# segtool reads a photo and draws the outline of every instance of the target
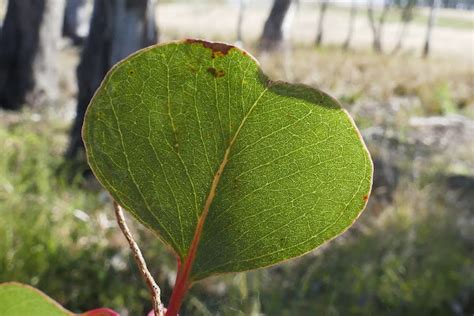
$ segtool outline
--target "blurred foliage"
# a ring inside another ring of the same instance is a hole
[[[0,212],[0,282],[13,280],[30,284],[44,291],[73,311],[79,311],[101,306],[114,306],[120,308],[125,306],[136,314],[143,314],[147,309],[148,293],[124,244],[121,235],[116,236],[115,223],[110,217],[112,213],[108,206],[104,207],[105,198],[95,191],[82,187],[77,183],[67,184],[59,173],[62,162],[61,152],[64,147],[66,132],[66,126],[49,121],[38,123],[30,121],[38,114],[31,115],[25,112],[19,121],[4,125],[0,129]]]
[[[446,206],[440,201],[433,203],[433,194],[421,198],[412,196],[398,197],[395,208],[387,209],[381,217],[366,226],[361,234],[332,247],[309,263],[307,269],[297,269],[306,272],[289,287],[286,295],[290,295],[290,289],[297,288],[298,297],[290,307],[280,306],[289,314],[379,315],[446,315],[453,314],[452,304],[466,304],[464,294],[472,290],[474,275],[471,270],[473,262],[469,255],[469,248],[456,227],[456,217],[446,212]],[[295,280],[283,274],[282,280]]]
[[[453,99],[451,91],[448,84],[445,82],[441,82],[429,87],[425,86],[420,87],[417,92],[427,112],[434,115],[440,115],[457,112],[457,106],[454,99]]]
[[[458,213],[464,210],[452,210],[448,213],[442,194],[429,188],[423,190],[406,183],[404,188],[410,188],[396,197],[396,207],[387,207],[382,215],[366,214],[356,229],[352,229],[350,236],[344,236],[314,254],[284,265],[244,275],[226,277],[226,281],[231,287],[222,295],[222,299],[208,305],[212,315],[251,315],[244,312],[248,304],[261,306],[260,312],[266,315],[463,315],[462,311],[472,307],[474,284],[473,259],[471,255],[472,247],[457,227]],[[255,290],[248,287],[248,282],[258,283],[257,303],[255,303]],[[198,311],[188,304],[189,315],[194,315]],[[203,302],[210,300],[207,296],[200,295]],[[412,189],[420,193],[415,198]]]

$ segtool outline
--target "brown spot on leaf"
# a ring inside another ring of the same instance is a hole
[[[192,65],[188,65],[190,69],[193,73],[197,73],[198,69],[194,66]]]
[[[224,76],[224,71],[222,70],[218,70],[215,68],[211,67],[206,70],[216,78],[218,78]]]
[[[364,195],[363,198],[364,201],[367,201],[368,199],[368,195]]]
[[[227,44],[215,42],[210,42],[202,40],[194,39],[188,39],[184,42],[193,44],[194,43],[200,44],[207,48],[211,49],[212,53],[212,58],[213,58],[226,55],[231,49],[236,47]]]

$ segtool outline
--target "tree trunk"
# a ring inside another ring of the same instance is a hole
[[[156,2],[152,0],[95,0],[89,35],[87,39],[81,56],[81,60],[77,70],[78,86],[78,96],[76,117],[71,131],[69,147],[65,156],[70,159],[76,158],[78,153],[83,149],[81,130],[86,109],[95,91],[99,86],[107,71],[116,63],[138,49],[148,46],[157,42],[158,36],[155,15]]]
[[[260,40],[260,50],[273,50],[280,46],[282,42],[283,38],[283,24],[284,20],[292,1],[290,0],[274,0],[272,8],[268,17],[265,23],[263,31]]]
[[[34,106],[55,100],[58,95],[58,83],[56,73],[56,64],[64,4],[63,0],[9,0],[7,11],[0,37],[0,107],[11,110],[19,110],[26,103]]]
[[[348,31],[346,39],[343,45],[343,50],[348,50],[350,46],[352,39],[354,31],[356,18],[357,12],[357,4],[356,0],[352,0],[349,22]]]
[[[432,31],[435,21],[437,8],[439,7],[439,0],[431,0],[430,8],[430,12],[428,21],[425,42],[423,50],[423,57],[425,58],[429,55],[430,49],[430,45],[432,33]]]
[[[81,32],[82,25],[81,24],[85,23],[84,18],[81,18],[81,13],[85,8],[87,4],[87,0],[66,0],[66,5],[64,15],[62,31],[63,36],[71,39],[74,45],[80,45],[83,43],[86,36],[85,32]]]
[[[323,38],[324,30],[324,22],[325,14],[327,10],[328,4],[328,0],[323,0],[321,3],[320,7],[320,11],[318,23],[318,29],[316,38],[315,42],[316,46],[320,46],[322,42]]]
[[[383,51],[382,46],[382,33],[386,18],[388,12],[390,7],[390,0],[385,0],[383,9],[378,21],[377,23],[375,20],[373,6],[373,0],[370,0],[368,7],[368,14],[369,22],[373,35],[373,47],[376,52],[380,53]]]
[[[413,18],[413,11],[415,7],[417,0],[406,0],[406,2],[402,9],[401,14],[401,20],[400,18],[401,27],[397,43],[394,48],[393,52],[392,53],[394,54],[398,52],[402,47],[404,38],[405,38],[407,33],[408,33],[408,27]]]
[[[404,21],[401,22],[401,28],[399,36],[397,43],[394,48],[392,54],[395,54],[402,49],[403,43],[404,37],[405,39],[407,32],[408,34],[408,29],[409,21],[404,20]]]
[[[382,49],[381,48],[380,42],[378,36],[378,29],[375,20],[373,6],[373,0],[370,0],[368,4],[368,12],[367,10],[369,23],[372,32],[373,38],[373,49],[378,52]]]
[[[391,2],[390,0],[385,0],[383,9],[379,19],[378,28],[378,36],[377,38],[379,50],[377,51],[381,52],[383,51],[382,44],[383,33],[383,29],[385,24],[386,18],[390,8]]]
[[[242,27],[244,16],[246,4],[246,0],[239,0],[239,10],[238,14],[236,38],[236,42],[238,46],[242,46],[243,41],[242,36]]]

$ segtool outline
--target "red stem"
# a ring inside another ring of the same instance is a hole
[[[224,157],[213,179],[210,190],[204,205],[203,211],[198,220],[194,236],[183,266],[180,265],[180,260],[178,260],[178,270],[175,284],[166,314],[166,316],[177,316],[185,295],[191,285],[190,275],[197,251],[204,224],[211,205],[216,193],[217,186],[220,180],[221,176],[228,161],[228,157],[230,153],[230,149],[238,133],[238,130],[229,145],[224,155]],[[239,131],[242,126],[243,122],[239,127]]]
[[[208,206],[203,214],[198,221],[196,230],[187,256],[185,260],[184,265],[181,265],[181,262],[178,258],[178,269],[175,284],[169,304],[167,309],[166,316],[177,316],[180,308],[182,304],[184,298],[187,292],[191,285],[190,275],[196,254],[204,223],[208,210]]]
[[[166,316],[177,316],[187,291],[189,287],[188,280],[182,276],[184,276],[184,271],[180,269],[178,264],[177,278],[176,279],[175,284],[166,313]],[[189,277],[189,272],[188,275]]]

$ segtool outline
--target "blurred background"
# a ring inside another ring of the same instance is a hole
[[[113,308],[123,315],[145,315],[151,308],[147,289],[138,272],[125,240],[116,226],[110,199],[93,178],[86,165],[79,131],[87,104],[106,72],[113,64],[139,48],[158,42],[193,37],[232,43],[244,48],[258,58],[264,71],[274,79],[305,83],[322,89],[337,97],[354,118],[373,156],[375,167],[373,194],[360,220],[346,233],[308,255],[267,269],[210,278],[192,287],[181,315],[474,315],[474,0],[468,0],[273,0],[238,1],[104,0],[0,0],[0,275],[0,282],[19,281],[38,287],[72,311],[82,311],[102,306]],[[130,217],[129,222],[167,302],[175,279],[175,261],[164,246]]]

